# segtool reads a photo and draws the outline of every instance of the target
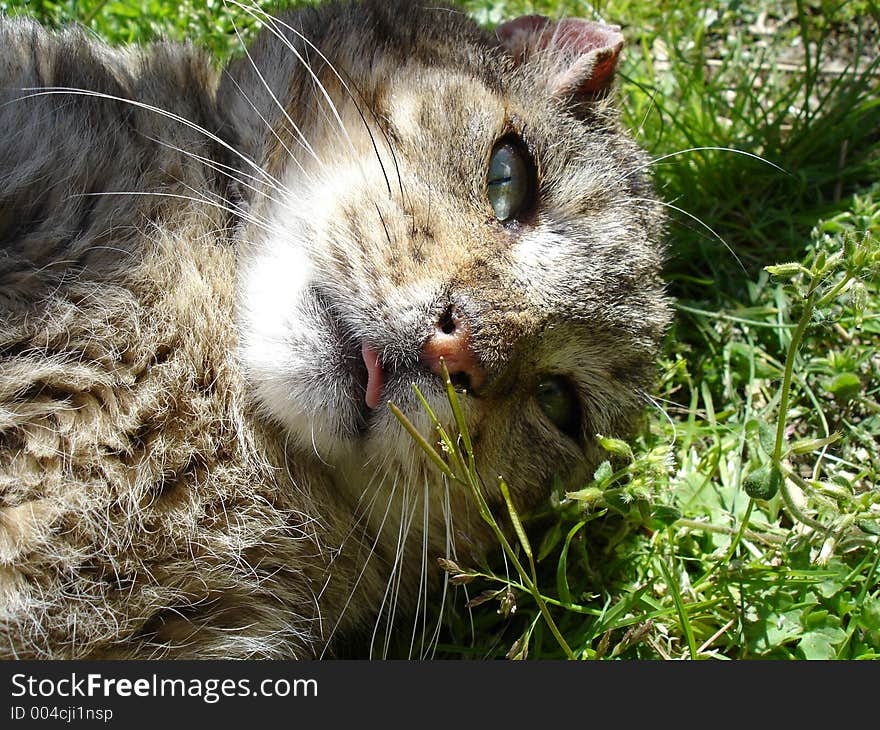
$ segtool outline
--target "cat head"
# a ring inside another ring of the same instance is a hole
[[[613,75],[623,40],[618,28],[576,19],[518,18],[487,34],[456,9],[405,3],[368,2],[300,12],[268,23],[247,57],[231,66],[222,93],[241,148],[255,164],[243,163],[241,177],[249,206],[240,240],[239,298],[240,358],[259,411],[285,429],[294,444],[329,465],[345,464],[355,494],[380,470],[427,484],[439,500],[441,477],[386,406],[395,403],[431,441],[431,425],[413,390],[415,383],[443,423],[454,431],[440,371],[442,357],[463,395],[463,407],[488,490],[504,474],[519,505],[528,506],[545,496],[553,478],[582,479],[597,459],[596,434],[620,434],[644,405],[643,390],[652,381],[656,348],[670,316],[659,276],[662,257],[660,210],[646,174],[647,158],[621,126],[612,99]]]

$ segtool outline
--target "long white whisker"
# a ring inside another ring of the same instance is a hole
[[[369,553],[355,581],[351,591],[337,618],[336,622],[327,639],[323,650],[319,658],[323,658],[342,620],[365,573],[370,559],[374,553],[377,545],[382,535],[383,529],[391,508],[398,484],[398,480],[395,476],[392,486],[385,512],[378,528],[375,533],[375,537],[370,549]]]
[[[636,132],[636,139],[640,138],[644,136],[644,128],[651,111],[656,104],[656,96],[659,91],[654,90],[650,98],[650,102],[641,122]]]
[[[299,138],[300,143],[318,164],[323,166],[322,162],[299,127],[290,116],[283,105],[277,98],[255,62],[240,34],[237,25],[233,19],[233,27],[236,34],[254,71],[277,107],[282,113]],[[232,81],[245,97],[250,105],[270,131],[303,173],[306,174],[305,169],[296,157],[283,141],[271,125],[256,108],[234,79]],[[228,4],[227,0],[224,0],[224,5]]]
[[[233,167],[181,148],[160,139],[148,138],[162,146],[171,149],[199,162],[209,168],[249,189],[259,195],[274,203],[281,205],[280,201],[257,187],[245,181],[247,179],[257,182],[257,178]],[[277,192],[292,195],[288,188],[274,186],[268,186]]]
[[[730,245],[712,228],[698,217],[691,213],[668,202],[638,198],[630,199],[635,202],[645,202],[654,204],[658,204],[676,211],[686,216],[705,228],[728,250],[737,262],[743,272],[747,271],[742,261]]]
[[[415,492],[415,488],[410,486],[409,497],[412,501],[412,507],[406,515],[406,523],[402,532],[403,538],[400,548],[400,552],[398,560],[397,576],[394,590],[389,619],[386,630],[385,644],[383,651],[383,658],[387,658],[394,621],[400,601],[400,593],[403,582],[404,574],[404,549],[411,533],[411,529],[418,506],[418,496]]]
[[[391,567],[371,639],[370,648],[370,656],[372,657],[374,643],[378,629],[387,602],[389,606],[382,657],[387,658],[388,651],[403,573],[403,560],[406,544],[416,507],[416,503],[410,510],[410,503],[413,497],[410,485],[404,485],[405,487],[401,503],[400,518],[394,561]]]
[[[281,183],[264,170],[255,162],[216,135],[187,119],[164,109],[146,103],[109,94],[84,89],[69,87],[31,87],[20,89],[25,92],[34,92],[4,103],[5,105],[43,96],[62,95],[78,95],[116,101],[149,111],[173,120],[201,134],[220,145],[238,157],[267,180],[278,186],[283,187]]]
[[[445,556],[455,555],[454,542],[454,529],[450,498],[449,484],[444,475],[443,482],[444,488],[442,506],[445,528]],[[440,606],[438,611],[437,622],[428,645],[431,650],[431,659],[435,656],[440,633],[449,586],[448,574],[444,572]],[[428,652],[424,652],[420,658],[425,659]]]
[[[328,91],[310,65],[289,39],[277,29],[277,24],[286,25],[265,13],[258,13],[253,9],[234,0],[226,0],[241,9],[255,19],[260,21],[260,14],[268,25],[264,26],[281,40],[300,62],[311,77],[324,98],[349,146],[351,152],[356,155],[356,150],[339,112]],[[291,28],[292,32],[302,37],[300,33]]]
[[[791,173],[778,165],[756,154],[734,148],[715,146],[701,146],[680,150],[666,154],[651,160],[645,164],[627,172],[618,179],[623,180],[646,169],[659,162],[685,154],[702,151],[716,151],[727,152],[742,155],[756,160],[766,164],[787,175],[791,176]]]
[[[416,605],[414,611],[414,618],[408,657],[412,659],[421,608],[422,624],[422,633],[420,649],[420,654],[424,653],[424,644],[426,631],[427,611],[427,563],[429,520],[429,490],[426,478],[423,487],[422,539],[421,564],[419,578],[419,585]]]
[[[677,438],[677,427],[674,420],[662,406],[660,402],[648,393],[642,390],[640,394],[647,402],[658,410],[672,427],[673,436],[670,448],[675,445]]]
[[[211,206],[240,217],[262,227],[267,231],[272,231],[272,228],[248,214],[243,213],[240,209],[219,203],[203,197],[161,192],[135,191],[106,191],[102,192],[82,193],[71,194],[70,198],[82,197],[125,196],[136,196],[169,198],[186,200]]]
[[[380,166],[389,194],[391,190],[390,182],[370,127],[361,109],[349,84],[332,63],[313,42],[296,29],[280,19],[269,15],[260,9],[255,9],[260,12],[270,25],[284,27],[299,38],[318,55],[336,77],[342,87],[354,104],[369,136],[378,162]],[[289,41],[282,33],[275,33],[296,54],[298,59],[303,62],[326,97],[350,144],[351,140],[334,105],[327,94],[326,90],[311,69],[310,65],[298,54]],[[404,194],[398,163],[391,142],[380,125],[380,129],[388,145],[396,170],[402,199]],[[227,0],[234,4],[246,9],[235,0]]]

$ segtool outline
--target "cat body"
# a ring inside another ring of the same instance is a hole
[[[453,420],[438,373],[441,356],[460,387],[487,499],[497,507],[496,475],[506,475],[518,508],[529,508],[545,498],[554,475],[576,482],[598,461],[595,433],[623,434],[640,408],[668,313],[659,278],[662,218],[645,174],[645,156],[621,128],[607,91],[622,38],[608,26],[525,17],[486,34],[453,8],[365,2],[333,4],[269,19],[247,55],[218,73],[202,53],[188,45],[158,44],[142,49],[109,49],[75,28],[53,33],[23,19],[0,19],[0,525],[0,654],[20,658],[313,657],[384,619],[389,629],[425,605],[427,590],[440,584],[435,558],[475,559],[492,544],[468,493],[444,480],[384,404],[390,399],[431,439],[430,424],[411,387],[415,382],[448,428]]]

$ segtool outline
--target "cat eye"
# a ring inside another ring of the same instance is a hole
[[[532,171],[530,161],[524,149],[510,141],[502,141],[495,148],[490,159],[487,181],[487,196],[497,219],[502,222],[516,218],[524,209],[530,197],[532,185]]]
[[[579,435],[581,422],[581,414],[579,402],[574,386],[569,379],[559,376],[549,376],[538,383],[536,393],[536,400],[544,415],[563,433],[573,439],[577,439]]]

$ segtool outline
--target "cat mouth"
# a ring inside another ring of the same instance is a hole
[[[358,361],[355,366],[355,376],[357,380],[357,394],[362,415],[365,421],[386,403],[401,396],[400,390],[405,381],[406,385],[422,379],[422,374],[410,369],[390,367],[383,362],[379,349],[364,340],[360,346]]]
[[[415,405],[412,387],[417,384],[421,391],[427,393],[431,391],[436,377],[417,365],[409,367],[394,367],[394,363],[384,362],[379,348],[365,340],[352,347],[346,358],[350,375],[354,382],[352,396],[356,402],[360,434],[364,435],[381,418],[381,414],[387,404],[393,402],[405,412]]]
[[[374,394],[370,401],[378,404],[378,399],[381,394],[381,385],[376,393],[377,365],[365,358],[364,351],[367,345],[358,345],[354,338],[348,337],[349,343],[343,348],[342,361],[343,365],[340,374],[342,378],[343,389],[350,404],[350,416],[353,420],[351,424],[358,435],[363,436],[369,429],[372,414],[375,410],[375,406],[368,406],[366,394],[372,387]],[[384,372],[381,377],[384,383]]]
[[[333,368],[336,392],[344,392],[350,404],[349,417],[353,419],[349,426],[361,436],[366,435],[381,418],[384,404],[392,401],[405,412],[417,405],[412,389],[414,384],[425,394],[437,392],[441,382],[420,357],[421,344],[412,344],[414,354],[409,356],[389,355],[383,346],[371,337],[363,337],[358,327],[340,313],[326,294],[316,292],[315,300],[320,305],[327,327],[338,344],[341,367]],[[454,375],[453,382],[459,384]]]
[[[413,364],[395,367],[393,362],[384,362],[380,349],[364,339],[358,346],[355,338],[346,356],[350,377],[354,380],[353,393],[361,434],[366,432],[384,404],[393,402],[405,410],[414,405],[412,389],[415,385],[427,395],[443,389],[437,373],[422,359]],[[454,389],[475,395],[473,386],[481,382],[463,373],[456,373],[449,376]]]
[[[354,402],[354,411],[356,415],[358,432],[363,435],[370,430],[370,426],[385,401],[389,400],[389,391],[393,389],[394,372],[389,372],[388,368],[383,364],[380,350],[366,341],[359,341],[354,337],[348,337],[349,344],[344,355],[349,384],[349,396]]]
[[[385,374],[379,353],[364,341],[361,346],[361,357],[366,370],[366,380],[364,384],[364,400],[366,407],[372,411],[380,405],[385,382]]]

